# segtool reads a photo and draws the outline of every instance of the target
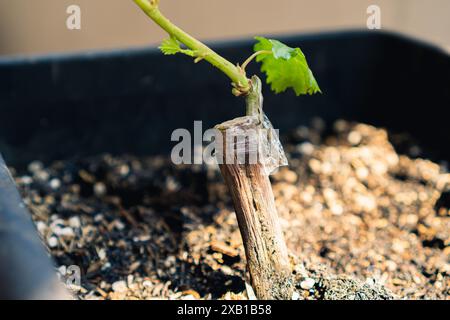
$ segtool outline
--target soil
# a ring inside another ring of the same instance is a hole
[[[292,262],[296,284],[294,299],[450,299],[450,176],[446,167],[421,158],[420,148],[406,135],[389,135],[384,129],[340,120],[328,128],[319,118],[308,127],[299,127],[284,138],[284,147],[290,163],[271,177],[278,211]],[[81,267],[81,286],[70,286],[80,299],[254,299],[245,269],[245,257],[232,203],[217,166],[199,165],[174,165],[166,156],[146,157],[101,155],[89,158],[58,161],[46,166],[37,161],[30,163],[26,175],[15,174],[16,181],[44,242],[55,261],[62,279],[70,265]]]

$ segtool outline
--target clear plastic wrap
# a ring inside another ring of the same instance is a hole
[[[277,169],[281,166],[288,166],[288,161],[286,156],[282,145],[279,139],[279,135],[278,131],[273,128],[272,124],[268,118],[264,113],[263,116],[262,127],[267,130],[267,135],[259,140],[260,151],[263,155],[262,159],[267,176],[271,174]]]
[[[264,172],[268,175],[272,174],[277,168],[288,164],[282,145],[279,139],[278,130],[274,129],[268,118],[264,113],[261,124],[259,116],[247,116],[234,119],[217,126],[222,132],[225,131],[226,147],[226,157],[223,157],[223,150],[218,150],[217,154],[219,155],[218,160],[222,159],[227,164],[255,164],[259,163],[263,166]]]

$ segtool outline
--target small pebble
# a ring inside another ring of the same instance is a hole
[[[125,176],[129,174],[130,170],[129,166],[127,165],[121,165],[119,169],[119,171],[120,175]]]
[[[68,227],[62,227],[56,226],[53,230],[52,229],[53,233],[59,236],[64,237],[74,237],[75,235],[75,234],[72,228]]]
[[[303,139],[307,139],[309,136],[309,131],[310,131],[308,127],[304,126],[300,126],[296,129],[295,133],[299,138]]]
[[[166,187],[169,192],[174,192],[178,191],[181,187],[180,185],[173,177],[169,176],[168,176],[166,180]]]
[[[343,132],[348,129],[348,122],[346,120],[340,119],[334,123],[334,130],[337,132]]]
[[[48,227],[47,224],[42,221],[37,221],[36,224],[37,230],[38,230],[40,234],[44,234],[46,231]]]
[[[317,117],[314,117],[311,122],[311,126],[318,131],[323,131],[325,129],[326,125],[325,121],[321,118]]]
[[[28,185],[32,183],[33,181],[33,179],[29,176],[23,176],[20,178],[20,182],[26,185]]]
[[[69,225],[73,228],[80,228],[81,226],[81,222],[79,217],[78,216],[74,216],[70,218],[69,219]]]
[[[297,150],[301,153],[305,155],[311,155],[314,151],[314,145],[309,142],[304,142],[297,146]]]
[[[127,283],[125,281],[121,280],[122,281],[117,281],[112,284],[112,287],[113,291],[118,292],[122,292],[122,293],[127,291],[128,290]]]
[[[296,291],[294,291],[292,295],[292,298],[290,299],[295,300],[299,300],[300,296],[300,294]]]
[[[99,255],[100,260],[104,260],[105,259],[107,255],[106,256],[106,251],[103,249],[101,249],[97,251],[98,257]]]
[[[294,184],[297,180],[297,175],[294,171],[290,170],[283,170],[282,173],[283,180],[289,183]]]
[[[127,281],[128,287],[131,287],[133,284],[134,280],[134,276],[131,274],[127,276]]]
[[[355,131],[351,131],[348,136],[348,140],[350,144],[354,145],[358,145],[361,142],[362,138],[361,134],[359,132]]]
[[[304,280],[300,283],[300,287],[305,290],[309,290],[314,287],[315,281],[315,280],[311,278],[308,278]]]
[[[55,237],[50,237],[47,242],[49,247],[52,248],[54,248],[58,246],[58,239]]]
[[[34,173],[43,169],[43,163],[40,161],[32,161],[28,166],[28,171],[32,173]]]
[[[98,197],[103,197],[106,193],[106,188],[105,184],[101,182],[98,182],[94,184],[94,194]]]
[[[369,170],[365,167],[359,167],[358,169],[357,167],[356,173],[357,177],[361,180],[365,180],[368,176],[369,174]]]
[[[36,171],[34,174],[34,176],[37,180],[42,181],[46,181],[48,180],[50,176],[48,172],[41,170],[40,171]]]
[[[321,162],[319,160],[315,159],[311,159],[309,162],[309,166],[314,173],[320,173],[322,166]]]
[[[125,229],[125,224],[123,223],[119,220],[115,220],[115,221],[114,225],[116,229],[121,230]]]
[[[337,204],[333,204],[330,208],[331,212],[335,215],[342,215],[343,211],[344,213],[344,209],[341,205]]]
[[[59,179],[55,178],[53,179],[51,179],[49,184],[52,189],[55,190],[59,189],[61,185],[61,181]]]
[[[106,262],[101,268],[102,271],[110,268],[111,267],[111,263],[110,262]]]

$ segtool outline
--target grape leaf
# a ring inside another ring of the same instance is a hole
[[[196,56],[195,55],[195,54],[192,50],[186,49],[182,49],[180,42],[175,38],[174,37],[171,37],[164,39],[159,47],[159,48],[164,55],[173,55],[177,53],[182,53],[192,57]]]
[[[306,58],[300,48],[292,48],[276,40],[268,39],[261,37],[256,37],[257,42],[254,47],[254,52],[263,51],[271,51],[273,54],[261,54],[256,57],[256,62],[262,62],[261,71],[265,73],[267,77],[266,82],[271,85],[271,89],[276,93],[284,92],[286,89],[291,88],[295,91],[296,95],[307,94],[311,95],[321,91],[314,76],[307,63]]]

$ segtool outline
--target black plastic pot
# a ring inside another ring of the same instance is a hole
[[[194,64],[185,56],[164,57],[154,48],[111,52],[48,56],[36,58],[0,58],[0,150],[8,164],[20,169],[33,160],[48,161],[76,156],[92,155],[107,152],[115,154],[129,153],[141,155],[168,153],[173,145],[170,141],[171,132],[177,128],[193,129],[193,120],[203,120],[204,129],[242,114],[244,109],[243,100],[231,96],[229,82],[225,77],[205,63]],[[276,96],[265,90],[265,110],[275,127],[282,132],[310,121],[312,117],[319,116],[330,122],[338,118],[360,121],[386,127],[391,130],[408,132],[424,147],[426,154],[436,160],[450,160],[450,124],[445,111],[450,107],[450,56],[438,48],[394,34],[369,31],[351,31],[283,37],[283,41],[292,46],[300,46],[306,54],[324,95],[297,97],[291,92]],[[232,61],[242,61],[251,53],[253,40],[211,44],[214,49]],[[5,201],[4,188],[9,186],[0,183],[0,201]],[[14,210],[12,206],[0,211],[0,215],[8,214],[5,210]],[[0,249],[9,242],[0,241]],[[254,64],[248,73],[257,71]],[[6,236],[13,239],[13,232]]]

